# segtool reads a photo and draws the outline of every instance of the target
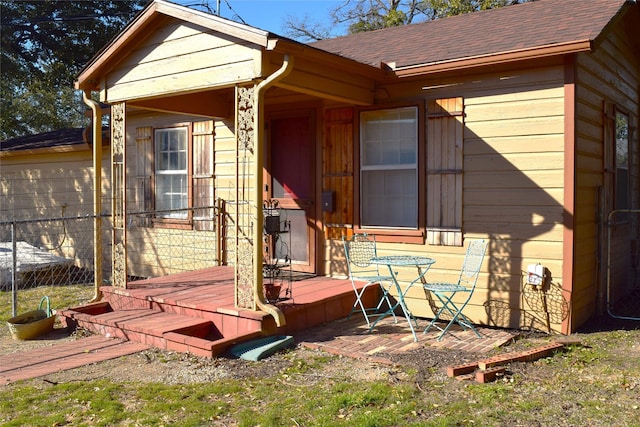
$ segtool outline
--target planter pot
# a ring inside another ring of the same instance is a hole
[[[7,320],[7,324],[14,339],[21,340],[27,340],[32,339],[49,332],[53,330],[55,319],[55,312],[50,309],[48,297],[43,297],[38,310],[33,310],[11,318]],[[41,307],[46,300],[47,306],[46,310]]]

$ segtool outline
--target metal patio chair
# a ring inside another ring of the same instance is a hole
[[[363,233],[359,234],[355,234],[350,238],[342,237],[348,268],[349,275],[356,298],[348,318],[355,312],[362,312],[369,327],[371,324],[370,319],[382,315],[386,310],[381,310],[385,302],[389,309],[393,306],[389,298],[389,290],[393,283],[393,277],[386,275],[380,274],[379,270],[377,265],[371,263],[371,259],[377,256],[375,236]],[[375,306],[369,307],[365,306],[362,298],[366,290],[371,286],[379,286],[381,297]],[[358,289],[356,282],[366,282],[362,288]],[[395,313],[392,313],[395,323],[397,320]]]
[[[471,298],[475,289],[481,267],[487,247],[485,240],[473,240],[469,244],[457,282],[453,283],[427,283],[423,285],[424,289],[432,293],[440,302],[443,306],[436,312],[435,316],[423,332],[426,333],[433,325],[442,332],[437,338],[438,342],[455,322],[464,329],[470,329],[480,338],[481,336],[471,322],[462,312]],[[442,315],[450,315],[451,319],[443,329],[435,323],[441,320]],[[467,294],[461,302],[456,303],[452,300],[456,294]]]

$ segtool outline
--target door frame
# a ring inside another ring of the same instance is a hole
[[[318,199],[320,192],[317,184],[321,181],[318,176],[319,170],[318,166],[319,156],[319,142],[321,137],[318,133],[319,125],[317,121],[319,116],[317,108],[307,105],[300,108],[292,108],[289,104],[286,109],[267,112],[265,116],[266,138],[265,137],[263,177],[264,182],[263,193],[263,202],[273,199],[271,166],[272,162],[272,121],[290,118],[308,118],[310,129],[309,151],[311,172],[310,173],[311,184],[310,193],[311,200],[305,210],[307,222],[309,260],[309,266],[300,267],[300,264],[292,264],[292,270],[313,274],[321,274],[320,249],[322,236],[321,232],[322,228],[318,210]],[[288,203],[279,203],[282,209],[302,207],[294,202]]]

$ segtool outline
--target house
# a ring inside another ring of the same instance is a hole
[[[111,185],[114,213],[112,284],[126,288],[128,275],[146,275],[154,271],[134,272],[138,265],[130,254],[132,241],[149,252],[134,251],[139,258],[154,256],[155,247],[141,236],[167,229],[194,238],[216,231],[216,214],[226,218],[222,262],[235,265],[236,306],[270,313],[280,322],[284,321],[278,308],[266,302],[262,290],[264,208],[276,203],[290,225],[290,254],[296,271],[335,277],[346,275],[341,236],[362,232],[376,234],[380,253],[425,254],[437,260],[428,274],[431,280],[457,273],[469,239],[484,238],[491,241],[477,289],[465,313],[476,323],[504,327],[545,327],[567,335],[604,308],[613,293],[617,299],[637,286],[640,233],[637,213],[609,214],[640,207],[638,120],[640,108],[640,5],[630,0],[595,0],[577,3],[560,0],[544,0],[411,25],[304,44],[262,30],[161,0],[154,0],[82,69],[75,86],[86,93],[99,92],[101,101],[110,104],[112,124]],[[417,316],[433,316],[422,289],[413,288],[407,300]],[[526,272],[535,263],[544,266],[548,282],[542,291],[527,285]],[[138,221],[131,221],[131,211],[161,211]],[[218,210],[217,200],[223,200],[224,212]]]
[[[86,128],[68,128],[8,139],[0,142],[0,196],[2,200],[0,211],[3,221],[90,214],[87,203],[92,204],[93,191],[92,146]],[[108,161],[109,144],[104,143],[103,158]],[[107,173],[103,177],[104,182],[109,182],[109,177]]]

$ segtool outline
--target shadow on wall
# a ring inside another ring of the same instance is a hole
[[[464,144],[464,232],[471,234],[487,235],[491,238],[488,252],[490,277],[487,286],[487,297],[483,304],[488,324],[501,327],[509,326],[547,331],[562,329],[571,312],[570,295],[559,281],[552,279],[551,275],[562,276],[562,241],[565,229],[573,229],[573,216],[565,210],[561,202],[564,198],[564,115],[562,81],[551,81],[547,84],[536,83],[536,91],[544,92],[549,99],[543,99],[539,108],[523,107],[522,99],[538,96],[524,83],[520,86],[492,87],[486,94],[480,93],[474,95],[474,102],[465,105]],[[522,272],[534,263],[543,263],[549,270],[549,278],[544,287],[536,288],[527,285]],[[500,103],[494,102],[487,106],[482,100],[485,95],[489,98],[500,92]],[[487,119],[486,108],[491,110],[491,120]],[[527,136],[520,130],[528,129]]]

